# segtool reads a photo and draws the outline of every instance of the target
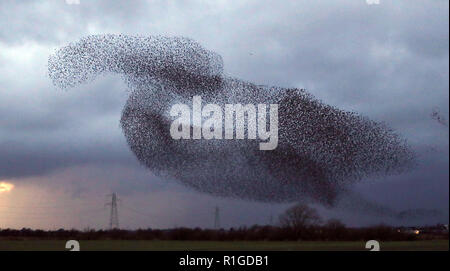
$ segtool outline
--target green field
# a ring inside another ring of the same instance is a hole
[[[301,241],[297,242],[277,242],[255,241],[235,241],[231,242],[225,241],[221,242],[215,241],[145,241],[123,240],[81,240],[80,243],[81,250],[103,250],[143,251],[166,251],[189,250],[206,250],[213,251],[236,250],[267,250],[288,251],[293,250],[302,251],[343,251],[365,250],[365,242],[325,242],[317,241],[305,242]],[[32,251],[36,250],[49,251],[65,250],[65,241],[57,240],[0,240],[0,251]],[[412,250],[418,251],[449,250],[449,240],[433,240],[431,241],[413,241],[391,242],[380,242],[380,250],[396,250],[401,251]]]

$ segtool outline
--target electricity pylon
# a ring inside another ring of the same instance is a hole
[[[214,227],[215,229],[219,229],[220,227],[220,211],[219,207],[216,206],[215,211]]]
[[[112,193],[111,195],[107,195],[111,197],[111,201],[110,203],[106,203],[107,206],[111,206],[110,214],[110,218],[109,227],[111,230],[117,228],[119,228],[119,221],[117,203],[118,199],[116,193]]]

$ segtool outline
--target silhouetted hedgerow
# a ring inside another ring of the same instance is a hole
[[[417,240],[420,236],[410,233],[404,232],[392,227],[384,226],[378,226],[362,228],[331,227],[325,226],[313,226],[296,229],[288,227],[284,228],[271,226],[255,226],[251,227],[246,227],[216,230],[195,228],[180,228],[164,230],[155,229],[123,230],[118,229],[112,230],[97,230],[89,229],[84,231],[72,230],[65,230],[61,229],[52,231],[34,230],[24,228],[20,230],[6,229],[0,230],[0,240],[5,239],[37,239],[42,240],[49,239],[70,240],[68,239],[83,240],[186,240],[209,241],[297,241],[301,240],[306,241],[365,241],[374,239],[381,241],[386,241]],[[444,234],[440,233],[432,236],[448,239],[448,233]]]

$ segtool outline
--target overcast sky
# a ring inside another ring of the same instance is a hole
[[[304,88],[324,102],[342,109],[355,111],[376,120],[385,122],[407,139],[419,156],[419,167],[410,173],[389,178],[364,180],[353,189],[366,198],[397,210],[417,208],[438,209],[445,215],[437,220],[423,220],[416,223],[448,222],[449,188],[449,127],[449,2],[445,0],[414,1],[410,0],[381,0],[379,5],[368,5],[365,0],[331,1],[96,1],[80,0],[80,4],[68,5],[65,0],[43,1],[17,1],[1,0],[0,5],[0,181],[15,184],[10,192],[0,192],[0,227],[67,228],[106,227],[108,222],[107,195],[114,191],[120,196],[119,219],[123,228],[191,226],[210,227],[214,224],[214,207],[219,206],[221,210],[221,225],[225,227],[268,223],[273,220],[289,205],[272,204],[217,198],[193,191],[172,180],[159,179],[140,164],[129,149],[118,122],[128,94],[120,76],[103,76],[91,83],[67,90],[55,89],[47,74],[47,57],[58,48],[89,34],[117,33],[143,35],[185,36],[195,39],[205,47],[222,55],[226,74],[258,84]],[[358,226],[393,221],[344,210],[328,210],[316,205],[325,219],[336,217],[348,224]],[[432,118],[432,112],[437,112],[443,122]]]

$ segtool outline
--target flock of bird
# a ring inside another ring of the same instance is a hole
[[[140,162],[154,173],[165,178],[178,181],[199,191],[220,196],[267,202],[285,202],[310,201],[333,207],[338,199],[353,184],[374,176],[383,176],[405,172],[415,165],[415,155],[404,139],[384,124],[373,121],[354,112],[349,112],[324,104],[302,89],[263,86],[224,75],[222,56],[204,48],[198,43],[188,38],[156,36],[144,37],[108,34],[88,36],[76,42],[61,48],[49,57],[49,74],[54,84],[61,88],[67,88],[91,81],[102,73],[109,72],[121,74],[127,83],[130,95],[123,109],[120,122],[129,146]],[[201,96],[204,103],[223,104],[279,104],[279,140],[277,149],[269,151],[260,151],[255,140],[174,140],[170,135],[171,118],[169,112],[172,105],[178,103],[189,104],[194,95]]]

